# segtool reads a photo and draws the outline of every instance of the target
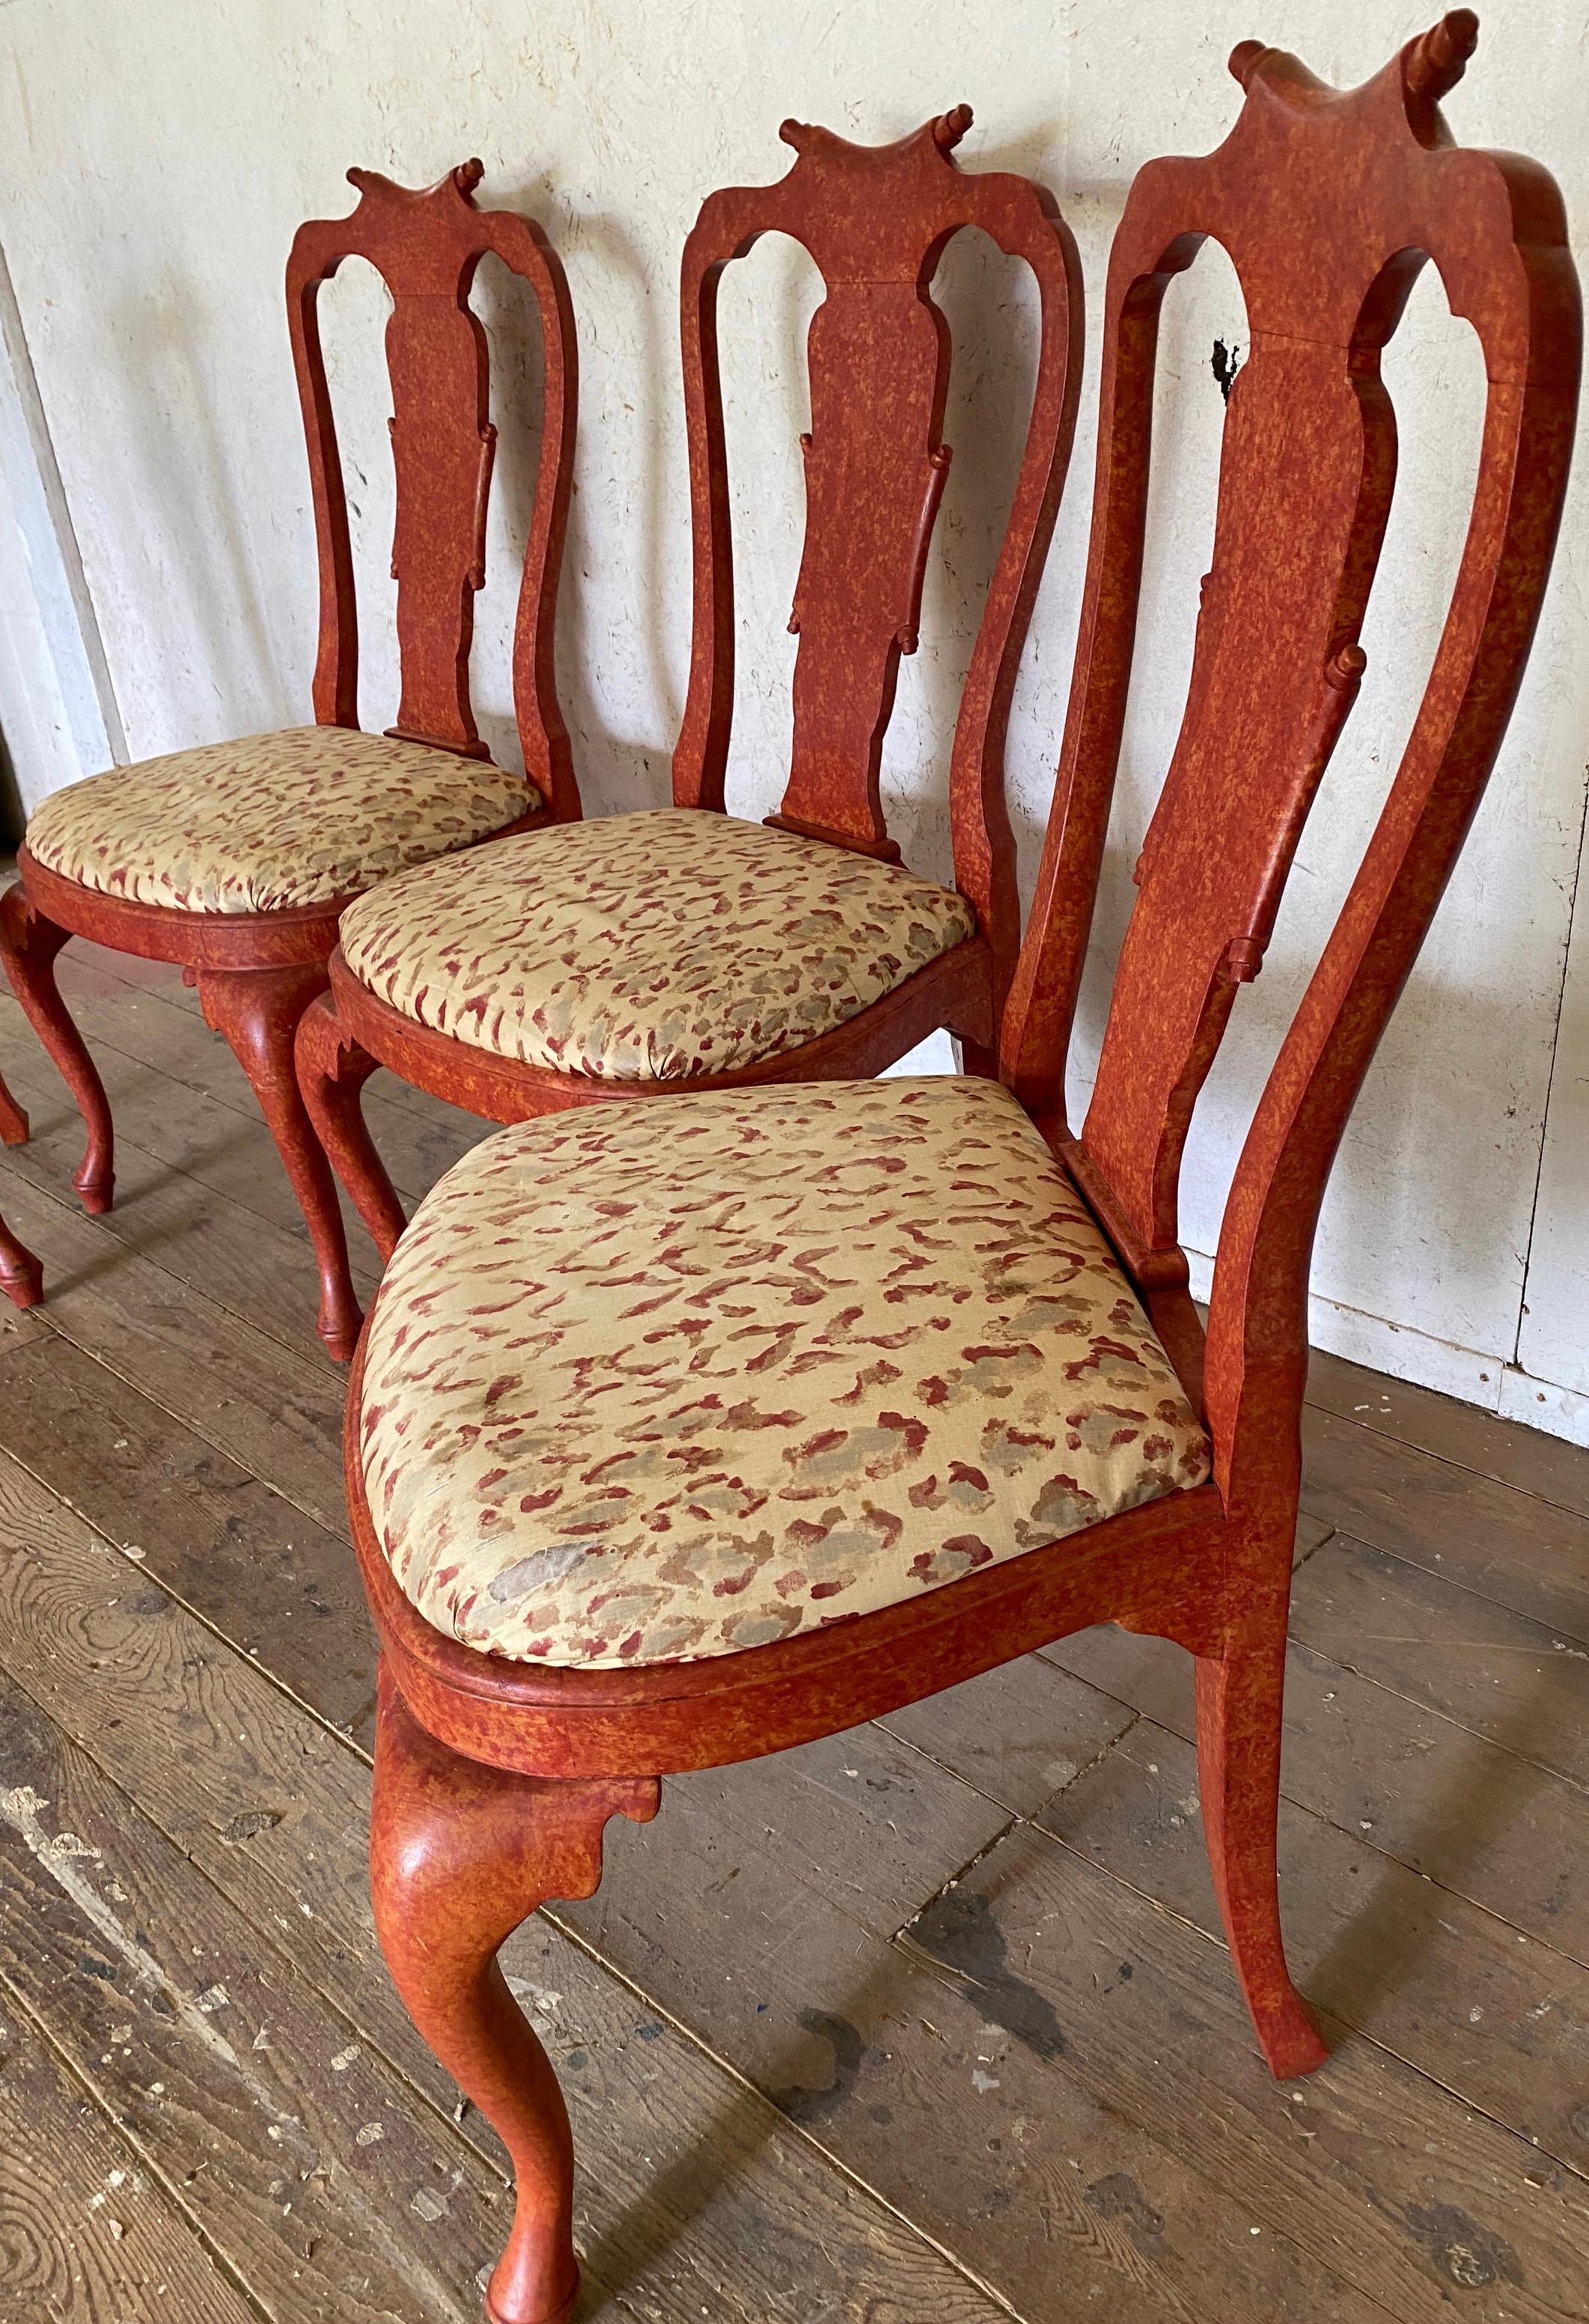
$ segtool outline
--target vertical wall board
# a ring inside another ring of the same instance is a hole
[[[28,811],[47,792],[126,758],[125,743],[112,682],[21,314],[4,253],[0,248],[0,728],[18,798],[7,804]]]
[[[1586,839],[1564,989],[1518,1351],[1520,1367],[1538,1380],[1589,1398],[1589,843]],[[1555,1408],[1557,1430],[1589,1442],[1589,1412],[1582,1416],[1541,1388],[1529,1388],[1518,1399],[1518,1417],[1536,1417],[1525,1408],[1529,1402]]]
[[[5,466],[0,465],[0,735],[4,740],[6,766],[0,772],[0,844],[20,828],[20,822],[42,796],[88,771],[82,765],[43,623]]]

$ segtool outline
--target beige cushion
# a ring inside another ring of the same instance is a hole
[[[25,844],[44,868],[104,894],[196,913],[254,913],[326,902],[478,840],[541,806],[540,796],[520,775],[448,752],[344,728],[311,726],[193,749],[103,773],[52,794],[34,811]]]
[[[801,1046],[852,1017],[975,930],[965,899],[895,865],[719,814],[668,808],[536,832],[466,864],[430,865],[363,899],[341,922],[342,952],[353,973],[383,1001],[425,1026],[504,1058],[609,1079],[667,1080],[732,1070]]]
[[[364,1480],[377,1534],[401,1588],[437,1630],[513,1660],[605,1666],[724,1655],[911,1598],[1207,1477],[1207,1443],[1146,1317],[1073,1186],[1016,1101],[997,1084],[946,1077],[759,1088],[647,1105],[587,1105],[503,1130],[472,1151],[426,1197],[389,1266],[369,1323],[360,1427]]]

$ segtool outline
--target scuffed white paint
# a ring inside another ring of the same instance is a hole
[[[485,199],[532,208],[563,253],[580,322],[581,430],[559,665],[584,789],[594,812],[660,803],[687,677],[689,552],[675,306],[679,244],[707,189],[780,175],[785,114],[882,140],[964,98],[977,114],[962,161],[1032,171],[1055,189],[1078,237],[1095,326],[1108,244],[1132,171],[1152,153],[1216,143],[1240,102],[1224,61],[1235,40],[1257,32],[1346,84],[1373,69],[1437,8],[1376,0],[1333,13],[1293,0],[1210,0],[1195,13],[1140,0],[926,0],[915,10],[699,0],[667,11],[579,0],[483,0],[445,10],[408,0],[221,0],[205,11],[154,0],[134,11],[18,0],[0,16],[1,230],[130,749],[141,755],[304,716],[315,634],[313,545],[279,282],[296,222],[349,206],[340,171],[354,161],[419,183],[479,152]],[[1589,938],[1580,942],[1557,1038],[1586,793],[1589,467],[1574,478],[1558,567],[1518,713],[1472,842],[1350,1130],[1320,1227],[1313,1314],[1321,1343],[1574,1433],[1569,1401],[1589,1391]],[[1184,1234],[1208,1250],[1248,1111],[1373,822],[1436,643],[1476,454],[1483,383],[1475,344],[1427,277],[1386,364],[1402,428],[1402,487],[1368,625],[1369,679],[1307,832],[1263,977],[1243,996],[1187,1153]],[[1034,344],[1032,302],[1021,269],[965,236],[939,277],[960,359],[945,434],[956,447],[917,658],[905,665],[884,766],[891,819],[913,862],[947,872],[947,764],[954,702],[1015,466]],[[1240,293],[1224,253],[1209,247],[1168,300],[1142,637],[1078,1047],[1075,1096],[1085,1099],[1139,835],[1174,742],[1212,521],[1222,403],[1210,360],[1214,339],[1246,343]],[[805,257],[772,236],[726,276],[721,314],[743,634],[731,803],[754,815],[774,803],[787,746],[793,642],[784,632],[799,546],[800,338],[816,285]],[[1561,1],[1492,0],[1471,74],[1446,108],[1462,140],[1537,152],[1559,175],[1580,242],[1589,189],[1581,26]],[[384,724],[395,690],[384,611],[391,517],[377,285],[355,264],[327,292],[327,338],[343,423],[365,617],[365,723]],[[1090,497],[1095,360],[1067,494],[1010,724],[1009,797],[1030,880],[1059,750]],[[514,456],[514,401],[539,363],[521,296],[488,264],[479,300],[505,365],[500,496],[477,626],[482,725],[498,752],[511,750],[506,654],[529,463]]]
[[[174,1987],[158,1960],[94,1886],[91,1877],[78,1868],[79,1860],[100,1864],[101,1850],[68,1831],[51,1835],[41,1821],[51,1804],[25,1784],[0,1789],[0,1819],[15,1830],[37,1861],[131,1972],[137,1987],[163,1999],[190,2034],[224,2064],[245,2080],[257,2102],[282,2123],[297,2120],[279,2113],[263,2084],[245,2070],[232,2047],[210,2022],[209,2014],[198,1998]]]
[[[1501,1399],[1497,1408],[1501,1416],[1589,1448],[1589,1396],[1540,1381],[1515,1367],[1502,1375]]]

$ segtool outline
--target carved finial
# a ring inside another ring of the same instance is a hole
[[[1250,87],[1253,76],[1262,60],[1270,51],[1267,44],[1255,38],[1240,42],[1231,52],[1228,61],[1228,69],[1244,90]]]
[[[1478,42],[1479,19],[1473,10],[1464,8],[1450,12],[1412,45],[1406,56],[1404,77],[1408,97],[1433,104],[1440,102],[1461,79]]]
[[[1367,655],[1359,644],[1350,643],[1342,647],[1326,666],[1325,675],[1326,682],[1336,690],[1354,689],[1359,686],[1367,666]]]
[[[836,150],[872,152],[877,149],[856,149],[819,126],[800,122],[790,117],[781,123],[778,133],[780,139],[800,155],[813,149],[820,151],[826,146]],[[947,155],[961,140],[974,121],[972,107],[962,104],[926,125],[937,148]],[[926,132],[919,129],[907,143],[915,143]]]
[[[475,157],[451,169],[435,184],[419,190],[400,186],[380,172],[356,166],[346,171],[346,180],[364,196],[406,200],[433,198],[443,194],[449,186],[467,201],[484,176],[484,163]]]

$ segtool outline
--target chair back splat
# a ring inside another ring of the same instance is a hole
[[[807,531],[790,625],[799,638],[794,678],[792,766],[773,825],[896,862],[881,804],[880,763],[901,654],[915,651],[924,568],[951,453],[940,439],[952,353],[947,324],[928,292],[943,249],[960,228],[974,225],[1032,269],[1039,290],[1040,338],[1034,402],[1011,515],[983,615],[956,725],[949,783],[956,878],[993,950],[1001,1000],[1020,944],[1013,844],[1003,796],[1002,750],[1011,695],[1068,457],[1080,374],[1082,296],[1074,242],[1049,195],[1014,174],[962,174],[951,155],[973,117],[964,105],[891,146],[858,147],[823,129],[786,121],[780,133],[799,158],[777,185],[720,190],[707,199],[684,249],[681,311],[694,533],[694,621],[689,690],[672,774],[678,805],[722,808],[734,691],[734,613],[731,531],[716,327],[717,285],[724,267],[771,230],[790,235],[810,253],[827,288],[807,344],[812,429],[804,438]]]
[[[1114,244],[1107,290],[1094,523],[1072,700],[1033,915],[1004,1023],[1002,1074],[1060,1150],[1146,1293],[1166,1340],[1184,1351],[1197,1337],[1178,1236],[1178,1176],[1191,1115],[1241,984],[1258,974],[1303,824],[1365,669],[1358,640],[1394,488],[1397,429],[1380,362],[1422,266],[1437,266],[1452,309],[1478,334],[1489,382],[1480,467],[1460,569],[1421,707],[1368,849],[1257,1107],[1226,1204],[1210,1305],[1204,1391],[1221,1487],[1237,1514],[1242,1446],[1288,1473],[1305,1372],[1307,1275],[1323,1187],[1352,1103],[1448,877],[1502,737],[1531,640],[1559,519],[1576,401],[1582,338],[1578,289],[1555,181],[1529,160],[1456,148],[1437,108],[1474,51],[1478,23],[1467,10],[1449,14],[1359,89],[1336,92],[1290,55],[1243,42],[1230,60],[1246,98],[1232,134],[1211,156],[1151,162],[1138,172]],[[1245,294],[1251,344],[1225,417],[1215,540],[1180,734],[1137,869],[1138,894],[1120,959],[1093,1095],[1078,1136],[1064,1121],[1063,1074],[1120,748],[1141,570],[1157,326],[1165,287],[1210,235],[1226,248]]]
[[[349,255],[365,258],[382,276],[393,301],[385,333],[396,504],[393,561],[402,694],[393,736],[489,760],[475,722],[468,683],[474,595],[485,584],[485,535],[496,432],[489,419],[489,343],[467,300],[479,260],[489,251],[530,285],[537,302],[544,351],[544,401],[540,460],[515,629],[513,689],[527,773],[561,820],[578,816],[578,799],[553,669],[556,599],[569,498],[577,395],[577,355],[572,307],[560,263],[536,222],[513,212],[476,210],[472,195],[484,169],[475,159],[419,192],[364,169],[347,171],[361,198],[346,219],[305,222],[294,238],[286,272],[290,329],[307,435],[317,533],[322,611],[312,699],[320,725],[357,726],[357,615],[346,496],[316,312],[319,288]]]

